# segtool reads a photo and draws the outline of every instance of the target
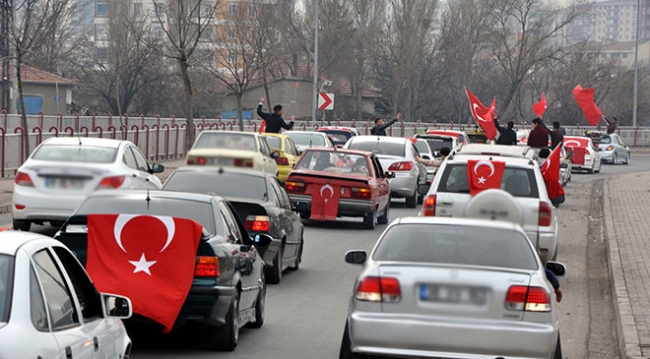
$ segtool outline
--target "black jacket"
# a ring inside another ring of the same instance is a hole
[[[393,125],[397,120],[398,119],[393,119],[381,125],[375,126],[371,129],[371,135],[381,136],[385,136],[387,135],[385,130],[389,127]]]
[[[556,130],[558,131],[549,131],[549,133],[551,140],[551,149],[555,149],[558,145],[563,143],[563,139],[564,137],[560,130]]]
[[[259,104],[257,109],[257,113],[260,117],[266,121],[266,128],[265,133],[280,133],[281,127],[287,130],[291,130],[294,126],[294,122],[286,123],[282,117],[274,113],[266,113],[262,111],[263,105]]]
[[[499,125],[497,119],[493,119],[496,127],[500,134],[498,140],[497,139],[497,144],[502,145],[517,145],[517,135],[515,131],[511,129],[505,128]]]

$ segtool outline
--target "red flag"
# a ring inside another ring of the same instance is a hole
[[[572,164],[583,165],[585,164],[586,149],[588,145],[588,141],[586,138],[572,137],[564,137],[563,144],[568,151],[572,151],[573,155],[571,159]]]
[[[162,216],[138,215],[87,215],[88,241],[87,270],[99,291],[127,296],[131,299],[134,313],[147,317],[163,325],[166,333],[171,330],[192,285],[197,250],[202,234],[202,226],[192,220]]]
[[[328,183],[320,186],[321,187],[314,186],[312,192],[311,214],[310,219],[323,221],[330,220],[336,220],[338,212],[340,193],[340,186],[333,186]]]
[[[542,93],[541,100],[533,105],[533,110],[536,116],[541,118],[545,112],[547,108],[546,100],[545,95],[546,94]]]
[[[579,106],[582,110],[586,118],[590,125],[595,126],[600,122],[603,115],[600,109],[596,105],[594,99],[594,88],[590,88],[584,89],[579,85],[574,88],[573,92],[575,99]]]
[[[493,140],[496,136],[497,132],[494,122],[494,114],[496,103],[496,99],[493,100],[492,107],[488,108],[484,105],[467,89],[465,89],[470,104],[470,108],[472,115],[476,120],[479,125],[484,131],[486,136],[489,140]]]
[[[266,132],[266,122],[264,119],[261,124],[259,129],[259,133],[263,133]]]
[[[411,142],[415,144],[417,142],[417,138],[408,138]]]
[[[470,190],[470,194],[473,196],[486,189],[497,189],[501,188],[502,179],[505,168],[505,162],[501,161],[481,160],[468,160],[468,177]]]
[[[551,199],[557,198],[563,196],[565,193],[560,183],[559,184],[560,178],[561,158],[560,154],[561,150],[560,146],[557,146],[551,153],[542,166],[541,170],[543,175],[544,181],[546,185],[548,194]]]

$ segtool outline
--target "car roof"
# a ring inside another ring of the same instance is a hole
[[[51,238],[43,235],[31,232],[26,232],[10,230],[0,232],[0,254],[10,255],[14,256],[20,247],[27,243],[32,241],[37,240],[47,239],[52,240]]]
[[[353,132],[357,133],[358,131],[357,129],[352,127],[334,126],[321,126],[323,127],[319,127],[317,131],[326,130],[339,130],[344,131]]]
[[[381,142],[396,143],[403,144],[406,142],[412,142],[407,138],[401,137],[379,136],[366,135],[362,136],[357,136],[352,139],[355,142]]]
[[[172,174],[178,172],[185,172],[208,173],[214,173],[218,174],[223,173],[231,173],[244,175],[252,177],[265,178],[271,176],[270,174],[260,171],[230,167],[206,166],[184,166],[176,169]]]
[[[87,198],[118,198],[131,199],[140,198],[144,201],[149,196],[150,198],[182,200],[198,202],[209,203],[214,198],[218,196],[204,194],[183,192],[155,190],[106,190],[94,192]]]
[[[302,134],[306,134],[322,136],[328,136],[325,133],[316,131],[302,131],[295,130],[291,131],[283,131],[282,133],[286,135],[297,133]]]
[[[259,135],[259,134],[255,132],[237,131],[233,131],[215,130],[203,130],[199,135],[206,133],[209,134],[225,133],[226,134],[233,134],[250,135],[255,136]]]
[[[434,134],[443,133],[445,132],[455,134],[465,134],[465,132],[463,131],[452,130],[442,129],[429,129],[427,132],[428,135],[428,132],[434,132]]]
[[[494,145],[479,144],[470,144],[463,146],[456,154],[460,156],[467,155],[485,155],[502,157],[523,158],[534,159],[536,155],[535,151],[531,148],[527,146]]]
[[[478,227],[485,227],[502,229],[513,230],[521,230],[520,225],[502,221],[496,221],[480,219],[453,217],[403,217],[396,220],[392,225],[405,224],[421,224],[444,225],[469,226]]]
[[[592,139],[590,137],[580,136],[564,136],[563,138],[564,140],[569,139],[582,139],[591,141]]]
[[[81,137],[53,137],[48,139],[43,142],[49,145],[53,144],[56,145],[79,145],[81,142],[81,145],[100,147],[117,148],[123,143],[127,143],[131,141],[126,141],[110,139],[99,138]]]
[[[356,150],[350,149],[334,148],[324,147],[312,147],[314,148],[309,148],[304,151],[303,154],[307,152],[327,152],[338,153],[351,154],[368,156],[372,155],[372,153],[367,151]]]
[[[416,134],[415,137],[421,139],[436,138],[449,139],[454,140],[458,140],[458,138],[450,135],[436,134],[430,134],[424,133],[426,134]]]

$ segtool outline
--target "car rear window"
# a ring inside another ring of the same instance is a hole
[[[319,132],[323,132],[329,135],[328,136],[332,139],[334,143],[340,144],[344,144],[345,143],[353,136],[352,132],[347,131],[327,130],[323,130]]]
[[[402,143],[397,143],[390,141],[382,141],[381,139],[376,141],[352,141],[348,147],[351,149],[372,152],[378,155],[384,155],[400,157],[405,157],[405,145]]]
[[[320,135],[310,134],[292,133],[286,135],[293,139],[295,144],[309,146],[310,144],[313,146],[324,146],[325,142],[324,138]]]
[[[167,180],[163,186],[163,190],[209,194],[215,194],[224,197],[234,197],[252,199],[260,201],[264,200],[268,198],[267,187],[266,181],[264,177],[252,176],[246,173],[232,173],[224,172],[220,174],[216,172],[184,171],[173,173]]]
[[[424,154],[429,153],[429,148],[425,142],[421,141],[416,141],[415,144],[415,146],[419,153]]]
[[[389,228],[380,241],[372,257],[376,261],[389,261],[448,264],[498,267],[518,269],[535,270],[539,268],[533,251],[526,236],[515,230],[478,226],[465,226],[441,224],[399,224]]]
[[[32,159],[44,161],[70,162],[93,163],[111,163],[115,161],[117,153],[117,148],[99,147],[80,145],[53,145],[44,144],[38,148],[32,156]]]
[[[506,191],[515,197],[535,198],[539,198],[539,194],[534,171],[530,168],[506,167],[502,179],[501,189]],[[467,164],[451,164],[446,166],[442,175],[437,191],[449,193],[469,193],[469,186]]]
[[[362,155],[328,151],[318,151],[310,150],[304,154],[300,160],[296,165],[296,169],[341,173],[346,173],[363,176],[370,176],[367,157]]]
[[[245,150],[256,151],[257,148],[254,134],[225,133],[223,132],[202,132],[199,136],[192,148],[194,149],[203,148],[224,148],[240,150]]]
[[[451,149],[453,148],[453,140],[451,139],[435,138],[427,138],[426,140],[428,144],[432,151],[438,151],[443,147],[447,147]]]
[[[14,257],[8,255],[0,254],[0,323],[8,323],[9,318],[12,294],[12,285],[13,277]]]
[[[265,138],[269,147],[277,149],[282,149],[282,139],[278,137],[272,136],[265,136]]]

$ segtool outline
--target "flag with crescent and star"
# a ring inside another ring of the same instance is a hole
[[[573,154],[571,160],[572,164],[580,165],[584,165],[585,163],[586,149],[588,145],[588,139],[565,138],[563,142],[564,147],[567,149],[567,152],[571,152]]]
[[[483,130],[486,136],[490,140],[494,140],[495,136],[496,138],[497,130],[494,121],[494,114],[496,110],[496,98],[494,98],[492,104],[489,108],[482,104],[475,95],[470,92],[466,87],[465,90],[468,98],[472,115]]]
[[[192,285],[197,250],[202,234],[202,226],[191,219],[172,218],[167,216],[98,214],[87,216],[88,232],[88,249],[86,269],[99,291],[127,296],[131,299],[134,312],[162,324],[167,332],[171,330]]]
[[[501,161],[483,160],[468,160],[468,177],[470,193],[473,196],[487,189],[500,189],[505,168],[505,162]]]
[[[565,193],[560,183],[561,159],[560,153],[562,148],[558,145],[551,153],[541,167],[541,171],[546,185],[549,198],[557,198],[563,196]]]
[[[339,204],[340,192],[341,191],[340,186],[332,185],[329,182],[320,186],[314,185],[312,192],[311,215],[309,219],[323,221],[330,220],[334,221],[337,217]]]

